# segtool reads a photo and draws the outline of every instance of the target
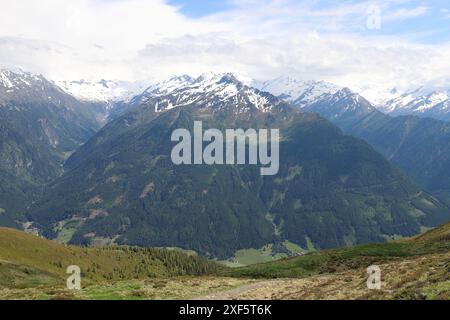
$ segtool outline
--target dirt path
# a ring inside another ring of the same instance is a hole
[[[365,270],[359,270],[356,272],[352,271],[338,274],[314,276],[301,279],[284,279],[270,280],[244,285],[234,289],[216,292],[208,295],[196,298],[195,300],[291,300],[320,299],[345,299],[366,298],[374,292],[368,291],[366,284],[366,277]]]
[[[288,280],[285,279],[279,279],[275,280],[268,280],[250,284],[244,285],[234,289],[223,291],[217,292],[204,296],[194,298],[194,300],[232,300],[241,299],[241,297],[246,296],[251,293],[257,291],[267,291],[267,292],[271,291],[275,288],[281,285]]]

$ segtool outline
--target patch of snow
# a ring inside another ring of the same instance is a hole
[[[102,80],[93,82],[82,80],[77,81],[58,81],[54,83],[61,88],[65,92],[70,94],[80,100],[94,102],[111,102],[128,100],[138,93],[143,91],[144,87],[143,84],[138,82],[136,83],[122,81]]]
[[[20,70],[16,71],[13,71],[5,69],[0,69],[0,86],[4,88],[9,92],[13,92],[15,88],[16,89],[22,89],[32,87],[42,86],[44,79],[41,75],[36,75],[26,72]]]
[[[305,81],[286,76],[282,76],[273,80],[271,80],[262,82],[254,81],[252,85],[260,90],[268,92],[274,95],[289,101],[298,103],[300,107],[309,104],[313,103],[325,95],[334,94],[343,88],[324,81]]]
[[[414,90],[402,94],[379,105],[379,109],[388,113],[403,113],[408,114],[421,113],[425,113],[434,109],[439,108],[447,102],[450,101],[450,90],[438,90],[431,88],[421,87]]]
[[[265,112],[269,111],[272,107],[267,99],[259,93],[257,89],[247,86],[231,73],[213,73],[209,72],[201,75],[196,78],[184,75],[184,76],[173,77],[168,80],[152,85],[140,96],[134,98],[133,101],[137,103],[144,103],[151,99],[156,99],[155,111],[160,112],[177,107],[181,107],[191,105],[195,103],[209,107],[214,104],[219,105],[232,104],[236,105],[236,113],[243,113],[248,111],[248,104],[252,105],[259,110]]]

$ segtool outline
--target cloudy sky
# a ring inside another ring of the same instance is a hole
[[[207,71],[238,73],[242,76],[263,80],[287,74],[302,79],[320,79],[355,88],[396,88],[403,90],[421,85],[450,87],[450,6],[447,0],[426,1],[414,0],[357,1],[347,0],[334,1],[322,0],[127,0],[0,0],[0,66],[20,68],[43,74],[52,79],[116,79],[129,80],[160,79],[177,74],[197,74]]]

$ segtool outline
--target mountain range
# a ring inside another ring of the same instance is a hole
[[[346,133],[366,140],[389,160],[400,167],[403,171],[425,189],[446,198],[450,187],[450,133],[450,124],[447,122],[415,115],[406,115],[394,116],[401,109],[400,105],[390,110],[392,114],[385,114],[363,97],[347,88],[336,91],[335,87],[328,91],[319,90],[315,93],[310,93],[317,85],[312,85],[302,90],[317,98],[303,101],[297,98],[288,100],[302,110],[317,113],[336,124]],[[282,88],[278,87],[276,93],[283,92]],[[285,92],[290,92],[290,86],[286,86]]]
[[[351,90],[367,98],[366,94],[370,97],[367,101],[382,112],[393,116],[404,115],[414,115],[424,118],[432,118],[445,121],[450,121],[450,89],[441,87],[423,86],[411,90],[401,91],[394,88],[387,93],[368,88]],[[162,88],[166,84],[175,85],[174,78],[180,84],[192,81],[193,78],[187,75],[173,77],[168,80],[148,85],[144,80],[136,82],[116,80],[109,80],[87,81],[82,79],[75,81],[56,81],[55,84],[68,93],[83,101],[107,103],[108,108],[113,114],[113,118],[120,112],[118,105],[123,107],[122,101],[126,102],[139,95],[144,91],[149,92],[156,88]],[[302,80],[288,76],[283,76],[270,80],[263,81],[253,80],[238,76],[240,80],[248,85],[273,94],[278,97],[302,106],[310,104],[324,95],[337,92],[345,87],[324,81]],[[210,77],[215,74],[209,73]]]
[[[450,90],[440,90],[430,89],[423,87],[421,87],[412,91],[404,93],[399,96],[389,100],[385,101],[385,103],[378,106],[379,109],[384,112],[395,116],[398,115],[416,115],[420,117],[428,117],[446,121],[450,121]]]
[[[375,98],[373,93],[370,94],[371,99],[364,99],[375,108],[384,113],[392,116],[407,115],[413,115],[423,118],[432,118],[437,120],[450,121],[450,89],[439,87],[422,86],[413,90],[401,92],[396,89],[391,89],[389,94],[383,94]],[[287,100],[299,107],[304,107],[312,104],[327,96],[332,95],[345,88],[325,81],[306,81],[287,76],[282,76],[272,80],[266,81],[253,81],[251,84],[261,90],[270,92],[279,97]],[[368,92],[367,90],[352,90],[353,92],[365,97]]]
[[[185,77],[174,78],[148,90],[131,100],[125,114],[109,123],[69,158],[65,165],[65,174],[47,186],[43,197],[32,206],[27,217],[47,238],[59,238],[70,233],[69,242],[80,244],[107,243],[111,242],[145,246],[175,246],[196,251],[207,256],[225,258],[244,248],[259,248],[270,243],[278,245],[286,240],[304,247],[327,248],[365,242],[378,242],[400,235],[412,235],[420,232],[422,226],[432,226],[448,219],[448,209],[444,204],[421,189],[386,160],[366,142],[343,134],[340,129],[316,114],[298,111],[295,107],[269,93],[247,86],[231,74],[207,75],[196,78]],[[280,174],[273,177],[261,177],[257,167],[249,165],[223,166],[176,166],[170,160],[171,143],[170,136],[175,129],[186,128],[192,132],[194,121],[200,118],[205,128],[244,128],[279,128],[281,133],[280,154]]]
[[[205,74],[198,77],[180,76],[153,85],[134,97],[98,99],[103,94],[74,98],[75,86],[98,89],[99,84],[75,83],[58,86],[41,76],[3,71],[0,83],[0,126],[3,131],[0,168],[2,186],[9,186],[0,200],[0,224],[25,228],[59,241],[80,244],[100,244],[115,243],[146,246],[179,247],[196,251],[206,256],[224,258],[232,256],[237,250],[273,244],[277,250],[285,250],[281,244],[287,241],[305,248],[329,248],[367,242],[381,242],[391,238],[417,234],[425,227],[431,227],[449,220],[450,188],[444,179],[449,163],[448,124],[442,121],[412,116],[394,117],[384,114],[360,95],[348,89],[324,82],[302,81],[286,78],[250,84],[231,74]],[[262,178],[257,167],[249,165],[221,166],[176,166],[170,161],[171,135],[174,129],[185,128],[192,132],[195,120],[202,120],[205,129],[250,128],[277,128],[281,131],[279,175]],[[101,91],[121,84],[105,81],[100,84]]]

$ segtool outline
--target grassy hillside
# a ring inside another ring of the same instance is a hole
[[[199,297],[206,299],[420,299],[450,299],[450,223],[413,238],[385,244],[365,245],[347,248],[314,252],[298,257],[233,269],[226,268],[191,255],[169,250],[110,247],[101,249],[65,246],[18,231],[9,229],[0,229],[0,299],[187,299]],[[72,291],[65,289],[65,267],[71,264],[78,264],[83,272],[82,291]],[[366,268],[374,264],[379,265],[382,271],[382,290],[368,290],[366,286],[367,275]]]
[[[399,261],[409,258],[450,252],[450,223],[427,232],[417,237],[411,239],[391,242],[384,244],[370,244],[338,249],[318,251],[307,254],[299,257],[295,257],[267,263],[226,270],[227,275],[238,277],[265,278],[291,278],[306,277],[315,275],[341,272],[354,269],[367,267],[371,265]]]
[[[450,242],[450,223],[448,223],[438,228],[433,229],[414,238],[414,242],[438,241],[446,242]]]
[[[314,252],[303,256],[239,268],[225,270],[226,275],[234,277],[268,279],[278,279],[261,282],[259,286],[251,287],[247,290],[242,290],[237,294],[228,295],[227,293],[220,295],[222,299],[365,299],[439,299],[450,300],[450,223],[413,238],[384,244],[364,245],[347,248]],[[378,265],[382,273],[382,290],[368,290],[366,285],[367,277],[366,268],[371,265]]]
[[[85,248],[61,245],[55,242],[43,239],[20,231],[4,228],[0,228],[0,287],[27,287],[35,285],[60,283],[64,285],[67,276],[65,272],[67,267],[71,265],[78,265],[81,269],[84,283],[91,284],[110,281],[189,275],[203,275],[218,271],[219,266],[202,258],[173,250],[121,247]]]

